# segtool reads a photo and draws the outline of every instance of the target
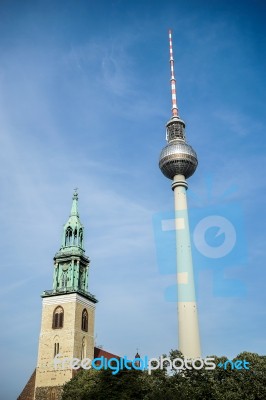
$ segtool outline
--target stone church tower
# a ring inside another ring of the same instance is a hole
[[[60,400],[63,385],[73,377],[74,371],[68,363],[64,364],[60,363],[55,367],[54,360],[55,355],[60,361],[66,358],[73,359],[94,358],[94,319],[96,298],[88,292],[88,272],[90,260],[85,254],[84,247],[84,228],[80,221],[78,211],[78,195],[76,190],[74,193],[70,217],[64,226],[61,247],[54,257],[53,288],[42,293],[42,316],[37,365],[35,379],[35,393],[34,400]]]

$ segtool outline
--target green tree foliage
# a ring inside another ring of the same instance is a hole
[[[164,369],[153,370],[150,375],[147,371],[140,371],[124,369],[115,375],[109,369],[100,371],[90,370],[82,370],[71,380],[64,387],[62,400],[177,400],[238,400],[242,399],[255,400],[266,400],[266,356],[260,356],[255,353],[243,352],[231,361],[242,360],[249,362],[248,369],[240,369],[232,368],[232,363],[225,357],[220,357],[212,356],[216,365],[221,363],[224,367],[217,367],[213,370],[199,369],[170,370],[166,367],[168,363],[166,361]],[[171,350],[168,357],[172,360],[179,358],[183,358],[182,354],[176,350]]]

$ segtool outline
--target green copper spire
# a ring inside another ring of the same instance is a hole
[[[68,220],[64,226],[63,233],[62,244],[60,250],[64,252],[70,250],[78,252],[84,252],[83,245],[83,234],[84,230],[83,226],[80,221],[78,211],[78,196],[77,189],[75,189],[73,194],[71,212]]]
[[[73,195],[70,215],[63,229],[63,235],[60,250],[55,254],[54,261],[53,289],[44,291],[42,296],[48,296],[71,293],[78,293],[96,303],[97,301],[93,295],[88,292],[88,273],[90,261],[86,254],[83,246],[84,236],[84,228],[79,219],[78,206],[78,196],[77,189],[75,189]]]

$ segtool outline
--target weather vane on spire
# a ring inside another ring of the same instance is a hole
[[[73,199],[76,198],[78,198],[78,188],[74,188]]]
[[[174,62],[173,53],[172,36],[172,32],[173,31],[169,30],[169,37],[170,57],[170,62],[171,80],[170,78],[171,84],[171,88],[172,108],[172,113],[173,117],[178,117],[179,113],[178,112],[177,102],[176,95],[176,82],[174,74]]]

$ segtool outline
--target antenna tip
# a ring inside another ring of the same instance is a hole
[[[169,31],[169,35],[172,34],[172,30],[170,28]]]

